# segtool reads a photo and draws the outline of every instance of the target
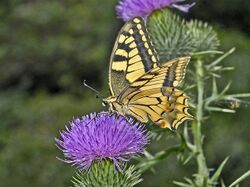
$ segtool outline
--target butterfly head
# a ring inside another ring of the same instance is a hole
[[[109,105],[108,101],[106,100],[108,99],[102,99],[102,104],[104,107]]]
[[[116,100],[116,98],[111,96],[103,99],[102,100],[102,105],[104,106],[108,106],[109,108],[113,108],[113,104]]]
[[[110,111],[111,112],[115,112],[115,111],[119,113],[122,111],[122,106],[117,102],[117,98],[113,96],[109,96],[111,97],[105,98],[102,100],[102,105],[104,106],[108,106]]]

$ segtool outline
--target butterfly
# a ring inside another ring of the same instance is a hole
[[[155,50],[147,32],[144,19],[140,17],[136,17],[125,24],[119,33],[117,38],[111,55],[109,71],[109,86],[111,95],[107,98],[103,99],[103,103],[109,106],[110,112],[116,112],[121,115],[129,115],[142,122],[145,123],[151,120],[154,123],[163,128],[175,129],[183,122],[188,119],[192,119],[192,116],[188,112],[189,107],[187,103],[188,97],[183,91],[177,89],[183,79],[184,79],[186,68],[190,60],[189,56],[177,58],[164,63],[160,63],[156,50]]]

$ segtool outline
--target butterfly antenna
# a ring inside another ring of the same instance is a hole
[[[95,89],[87,84],[85,79],[83,82],[83,85],[91,90],[96,93],[96,97],[99,98],[103,99],[103,97],[100,93],[100,92]]]

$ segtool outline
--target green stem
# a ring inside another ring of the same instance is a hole
[[[204,102],[204,69],[203,64],[201,60],[197,60],[197,62],[195,66],[196,72],[197,94],[198,92],[197,104],[196,109],[197,107],[196,118],[196,122],[195,120],[193,126],[192,130],[194,138],[195,150],[196,160],[198,167],[198,174],[196,178],[196,182],[198,185],[202,185],[207,180],[209,176],[209,173],[204,155],[202,144],[203,144],[203,137],[201,133],[201,127],[203,116],[203,112],[204,106],[203,108]]]

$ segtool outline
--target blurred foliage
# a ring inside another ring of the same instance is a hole
[[[80,100],[68,95],[62,95],[52,96],[42,93],[32,97],[17,96],[8,93],[8,96],[1,94],[0,99],[2,101],[0,106],[1,114],[6,115],[1,117],[1,119],[9,119],[4,121],[1,120],[0,143],[0,182],[6,186],[68,186],[71,177],[74,173],[71,167],[64,164],[55,157],[62,157],[55,145],[54,137],[59,135],[59,130],[62,130],[64,125],[69,124],[66,122],[72,120],[73,116],[79,116],[94,111],[98,111],[98,106],[95,97],[88,96]],[[15,180],[11,180],[14,176]]]
[[[202,19],[202,20],[215,23],[215,22],[223,24],[225,27],[230,28],[240,29],[242,31],[248,33],[250,32],[250,1],[244,0],[229,0],[231,1],[225,0],[198,0],[200,1],[196,1],[196,6],[193,7],[189,14],[185,16],[197,19],[196,18]]]
[[[115,24],[105,20],[115,20],[114,11],[114,4],[110,3],[104,3],[100,6],[98,1],[87,0],[83,1],[76,0],[70,1],[18,1],[6,2],[1,4],[2,9],[6,8],[5,13],[1,15],[0,28],[0,60],[1,72],[0,89],[17,89],[31,93],[39,89],[47,90],[52,93],[68,90],[74,93],[79,93],[79,85],[82,79],[95,80],[96,83],[100,83],[103,77],[101,72],[108,64],[108,58],[110,51],[110,43],[113,39],[113,35]]]
[[[69,186],[70,179],[74,173],[73,168],[55,158],[62,156],[55,146],[54,137],[58,137],[59,133],[73,116],[80,116],[87,113],[101,110],[101,103],[90,91],[80,85],[84,78],[98,88],[107,91],[107,77],[109,56],[116,36],[122,23],[117,20],[115,16],[114,6],[117,1],[113,0],[104,3],[97,0],[50,0],[39,1],[21,0],[2,0],[0,4],[0,90],[0,176],[1,186],[37,187],[48,186]],[[230,66],[234,66],[236,71],[226,72],[226,79],[234,81],[230,92],[249,92],[250,68],[250,52],[249,21],[249,2],[244,0],[234,0],[229,2],[225,0],[198,1],[196,6],[191,9],[189,16],[217,23],[216,29],[221,40],[221,48],[226,51],[235,46],[237,51],[229,57],[224,63]],[[234,115],[215,113],[208,121],[203,130],[206,134],[205,140],[206,144],[205,151],[209,158],[209,165],[216,169],[223,160],[226,154],[230,156],[229,161],[224,169],[224,178],[227,185],[247,170],[250,164],[249,155],[249,107],[243,104]],[[193,171],[194,163],[190,162],[183,168],[173,155],[157,167],[157,173],[148,172],[143,176],[144,180],[139,186],[149,187],[156,186],[165,186],[174,180],[181,180]],[[150,152],[156,152],[173,143],[170,135],[167,138],[150,145]],[[249,181],[244,181],[241,185],[248,187]],[[238,28],[247,33],[242,33]],[[226,85],[222,81],[220,85]]]

